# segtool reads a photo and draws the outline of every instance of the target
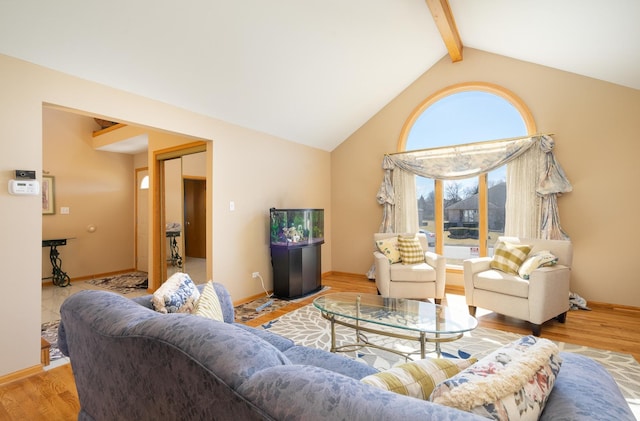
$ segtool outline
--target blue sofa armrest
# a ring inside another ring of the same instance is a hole
[[[604,367],[596,361],[583,355],[566,352],[559,353],[563,360],[558,377],[540,418],[541,421],[558,419],[567,420],[633,421],[635,417],[614,379]]]

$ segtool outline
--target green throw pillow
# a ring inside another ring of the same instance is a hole
[[[382,389],[417,398],[427,400],[437,385],[441,382],[457,374],[477,361],[475,358],[465,359],[427,358],[403,364],[402,364],[385,371],[367,376],[361,379],[362,382]]]
[[[402,262],[405,264],[410,264],[425,263],[425,255],[420,242],[417,237],[408,237],[398,236],[398,246]]]
[[[532,247],[531,245],[507,243],[509,242],[498,241],[495,246],[493,258],[490,264],[490,267],[510,274],[518,275],[518,271],[523,262],[525,261]]]

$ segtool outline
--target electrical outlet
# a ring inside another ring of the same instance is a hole
[[[254,279],[259,277],[260,276],[259,272],[253,272],[252,274],[252,278],[254,278]]]

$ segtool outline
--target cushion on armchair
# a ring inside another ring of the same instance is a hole
[[[412,264],[423,263],[425,260],[424,250],[423,250],[419,240],[417,237],[410,237],[398,236],[398,248],[400,253],[401,259],[403,264]]]
[[[504,241],[498,241],[495,246],[494,251],[494,255],[490,265],[491,269],[495,269],[512,274],[517,275],[520,267],[527,258],[532,246],[524,244],[515,244]]]
[[[390,237],[375,241],[377,249],[386,256],[391,264],[401,262],[401,257],[400,252],[398,248],[398,237]]]
[[[558,258],[549,251],[543,250],[531,254],[524,262],[520,267],[518,271],[519,276],[527,281],[533,271],[540,267],[548,266],[552,266],[558,263]]]

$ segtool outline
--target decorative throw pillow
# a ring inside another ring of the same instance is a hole
[[[400,252],[398,248],[398,237],[391,237],[384,239],[378,240],[375,242],[378,250],[386,256],[391,264],[400,262],[401,260]]]
[[[203,290],[195,306],[194,313],[196,315],[212,319],[218,321],[224,321],[222,309],[212,281],[208,281]]]
[[[177,272],[161,285],[159,289],[155,291],[152,298],[152,302],[155,310],[162,313],[192,313],[195,305],[201,295],[189,275],[181,272]]]
[[[364,383],[397,393],[421,399],[427,400],[437,384],[457,374],[477,361],[476,358],[464,359],[428,358],[399,365],[390,369],[364,377],[361,381]]]
[[[421,263],[425,262],[425,253],[422,248],[420,242],[417,237],[408,237],[398,236],[398,247],[400,254],[401,259],[403,264],[414,264]]]
[[[429,399],[436,403],[453,407],[489,418],[501,419],[537,420],[542,412],[553,387],[562,362],[558,354],[558,348],[553,342],[529,335],[513,342],[497,350],[458,374],[438,384]]]
[[[504,272],[517,275],[520,267],[527,257],[532,247],[531,245],[507,243],[509,242],[498,241],[495,246],[493,259],[490,264],[490,267]]]
[[[545,250],[536,252],[529,256],[520,267],[518,271],[519,276],[524,279],[528,280],[531,273],[539,267],[550,266],[556,265],[559,259],[549,251]]]

